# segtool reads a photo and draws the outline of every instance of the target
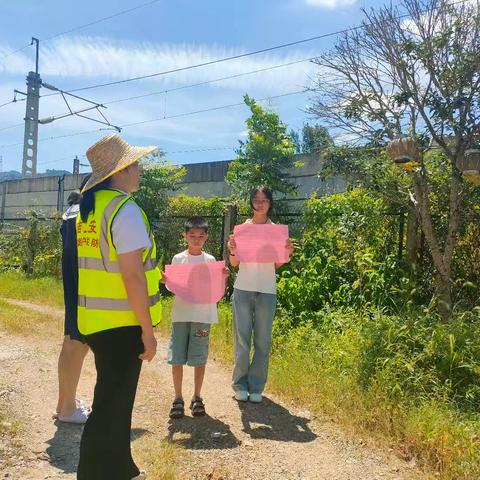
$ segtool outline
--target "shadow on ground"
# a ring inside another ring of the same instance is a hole
[[[79,457],[80,443],[83,427],[82,425],[78,425],[59,422],[56,422],[57,429],[53,437],[47,441],[48,445],[46,452],[49,458],[48,460],[50,464],[65,473],[75,473],[77,469]],[[133,428],[131,436],[132,441],[141,437],[149,431],[141,428]]]
[[[180,419],[170,420],[168,427],[168,439],[174,443],[188,449],[229,449],[238,447],[241,443],[234,435],[228,425],[221,421],[213,418],[208,415],[194,418],[187,416]]]
[[[47,441],[48,445],[46,452],[48,456],[50,464],[61,470],[65,473],[74,473],[77,469],[79,455],[80,441],[83,429],[83,425],[69,424],[56,421],[57,429],[52,438]]]
[[[250,402],[238,402],[242,420],[244,432],[248,434],[253,439],[266,439],[279,441],[303,443],[314,441],[318,436],[310,429],[308,423],[311,421],[307,418],[291,414],[286,408],[276,403],[267,397],[263,397],[262,403],[258,404],[254,404]]]

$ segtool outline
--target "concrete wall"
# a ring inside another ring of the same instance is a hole
[[[0,220],[14,221],[25,217],[25,212],[33,208],[40,211],[46,215],[52,215],[59,207],[62,211],[66,205],[69,193],[80,185],[84,175],[68,175],[64,177],[63,188],[63,200],[59,194],[59,176],[28,178],[0,183]],[[188,170],[184,178],[185,189],[181,193],[205,197],[218,196],[223,197],[230,194],[230,189],[225,180],[229,162],[225,161],[183,165]],[[318,155],[296,155],[294,160],[303,162],[304,166],[293,169],[291,180],[298,185],[298,197],[292,197],[292,201],[301,201],[308,197],[315,191],[322,195],[344,191],[344,181],[340,178],[335,178],[324,182],[319,179],[317,174],[321,168],[322,160]]]

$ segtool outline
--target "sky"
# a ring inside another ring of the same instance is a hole
[[[334,32],[358,25],[363,17],[361,9],[381,6],[380,0],[214,0],[207,1],[87,0],[79,2],[24,0],[20,2],[6,1],[0,3],[0,105],[13,99],[14,88],[25,92],[25,76],[35,68],[35,51],[33,46],[11,53],[29,44],[32,36],[40,39],[39,71],[42,81],[61,89],[68,90],[108,83],[194,65]],[[106,105],[101,111],[112,125],[125,126],[120,134],[132,145],[158,145],[172,164],[182,164],[233,159],[238,142],[246,137],[245,119],[249,116],[249,109],[241,103],[245,93],[256,99],[266,99],[260,105],[278,112],[290,129],[299,130],[305,122],[316,122],[306,113],[310,94],[300,93],[310,86],[317,73],[315,65],[308,61],[298,62],[331,50],[336,36],[332,36],[264,53],[150,78],[74,92],[86,99]],[[72,169],[73,159],[77,154],[83,164],[88,164],[85,154],[87,148],[109,132],[104,125],[75,116],[64,118],[39,126],[38,172],[48,169]],[[22,161],[25,102],[19,101],[0,108],[0,156],[3,161],[3,171],[21,170]],[[40,98],[40,119],[65,114],[69,109],[59,94]],[[91,105],[80,99],[70,99],[69,104],[73,112]],[[260,72],[238,75],[293,62],[297,63]],[[98,119],[103,119],[95,110],[86,114]],[[52,91],[42,88],[39,95],[48,95]],[[234,76],[227,80],[210,81]]]

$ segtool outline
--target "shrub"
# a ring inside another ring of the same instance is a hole
[[[320,198],[312,198],[307,202],[305,212],[305,232],[290,264],[284,268],[278,286],[279,303],[289,312],[298,317],[310,312],[318,311],[326,305],[351,307],[380,306],[393,311],[403,303],[406,296],[413,287],[406,265],[393,254],[396,244],[396,226],[395,219],[390,213],[385,211],[382,200],[374,198],[360,189],[356,189],[349,192]]]

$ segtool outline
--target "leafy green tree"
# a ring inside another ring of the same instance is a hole
[[[317,124],[311,125],[308,123],[304,123],[302,130],[302,138],[301,153],[316,153],[334,145],[333,140],[328,131],[327,128]]]
[[[153,221],[157,220],[161,214],[167,207],[169,193],[176,191],[182,188],[181,182],[186,172],[185,167],[179,167],[167,164],[163,152],[152,154],[144,163],[141,175],[140,188],[134,195],[136,200],[146,213],[149,219]]]
[[[411,172],[408,185],[409,207],[417,216],[433,262],[439,311],[444,319],[450,318],[452,306],[452,263],[462,221],[462,203],[467,192],[456,164],[469,148],[476,145],[480,122],[480,68],[478,53],[480,49],[480,10],[477,2],[452,2],[448,0],[400,0],[376,10],[364,11],[366,18],[362,28],[344,33],[339,39],[331,52],[320,56],[315,61],[322,69],[315,86],[316,95],[310,111],[328,127],[343,131],[351,142],[385,145],[389,141],[406,134],[413,137],[416,143],[415,159],[418,165]],[[437,198],[433,193],[435,180],[429,168],[429,162],[432,156],[432,147],[441,153],[434,161],[441,169],[445,183],[441,194],[446,206],[438,220],[432,213]]]
[[[289,171],[296,166],[293,156],[295,152],[295,143],[287,132],[287,127],[280,119],[276,112],[265,110],[246,94],[244,98],[245,104],[251,109],[251,115],[246,121],[248,132],[248,140],[240,141],[240,145],[237,151],[237,157],[229,166],[226,179],[232,188],[234,197],[240,200],[245,200],[248,196],[248,192],[254,187],[262,184],[266,185],[274,191],[284,194],[296,194],[297,186],[289,180]]]
[[[295,146],[295,153],[298,154],[302,153],[302,143],[300,139],[300,135],[299,135],[298,131],[291,129],[289,133],[290,136]]]

